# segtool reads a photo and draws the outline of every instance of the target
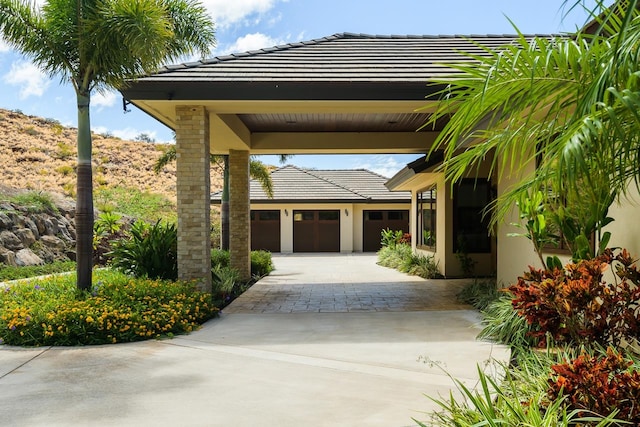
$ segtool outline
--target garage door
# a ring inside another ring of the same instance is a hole
[[[271,252],[280,252],[280,210],[251,210],[251,250],[267,250]]]
[[[368,252],[374,252],[379,250],[381,246],[381,231],[387,228],[394,230],[401,230],[407,234],[409,230],[409,210],[368,210],[363,212],[363,251]]]
[[[294,226],[294,252],[340,252],[340,214],[339,210],[296,210],[293,212]]]

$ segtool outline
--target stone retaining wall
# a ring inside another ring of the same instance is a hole
[[[0,263],[14,266],[37,265],[60,260],[75,260],[75,240],[76,234],[74,222],[74,211],[60,208],[58,212],[35,212],[33,208],[26,206],[20,206],[7,202],[0,202]]]

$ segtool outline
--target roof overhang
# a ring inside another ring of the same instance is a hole
[[[391,191],[411,191],[415,186],[415,182],[419,180],[423,182],[425,174],[437,174],[436,169],[442,163],[444,156],[442,152],[437,151],[428,156],[422,157],[408,164],[385,183],[385,186]]]

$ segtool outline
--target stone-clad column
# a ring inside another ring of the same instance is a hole
[[[229,157],[229,170],[230,198],[229,202],[230,222],[230,266],[235,269],[240,273],[241,279],[246,280],[251,277],[250,262],[250,205],[249,182],[249,151],[230,150]]]
[[[205,291],[211,292],[210,197],[210,147],[208,114],[205,107],[199,106],[177,106],[176,111],[176,149],[178,236],[177,254],[178,258],[178,277],[182,280],[191,280],[196,279],[200,282],[199,289]]]

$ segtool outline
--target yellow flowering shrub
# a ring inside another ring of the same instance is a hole
[[[83,293],[76,289],[74,276],[54,277],[33,280],[0,289],[0,339],[4,344],[24,346],[59,345],[86,345],[136,341],[190,332],[198,328],[200,324],[216,315],[218,310],[212,303],[211,295],[197,291],[192,283],[133,278],[118,272],[107,270],[94,271],[92,292]]]

